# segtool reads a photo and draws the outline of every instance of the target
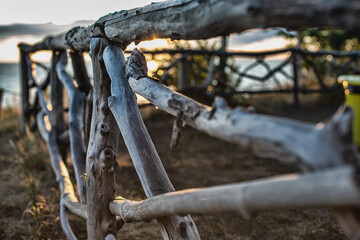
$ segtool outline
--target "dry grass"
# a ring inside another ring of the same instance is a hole
[[[19,133],[19,114],[15,111],[7,110],[2,112],[0,124],[0,239],[64,239],[59,220],[59,193],[56,182],[49,163],[46,146],[36,135],[29,133],[23,135]],[[240,151],[236,146],[213,138],[189,128],[185,129],[179,148],[171,151],[169,145],[172,123],[172,118],[159,112],[150,116],[145,122],[165,167],[176,189],[210,186],[259,178],[279,174],[298,171],[296,167],[278,162],[273,159],[259,159],[250,153]],[[193,217],[203,239],[265,239],[269,240],[302,239],[346,239],[343,233],[329,211],[330,210],[310,210],[270,211],[262,213],[249,220],[245,220],[237,213],[222,213],[207,215],[194,215]],[[145,197],[139,181],[123,142],[121,142],[118,156],[119,167],[116,172],[118,188],[117,193],[127,198],[139,200]],[[148,223],[126,223],[119,233],[119,239],[160,239],[161,236],[155,220]],[[86,239],[86,227],[84,221],[71,215],[71,224],[79,239]],[[72,174],[71,163],[68,170]]]

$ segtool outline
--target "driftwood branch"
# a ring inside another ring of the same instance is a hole
[[[340,167],[346,164],[351,164],[355,169],[359,169],[359,158],[353,143],[351,126],[352,122],[352,111],[348,108],[340,108],[328,123],[313,124],[277,117],[269,117],[262,115],[248,112],[242,108],[230,109],[222,98],[216,98],[212,108],[198,103],[193,100],[172,91],[153,79],[146,77],[146,71],[143,71],[141,65],[132,64],[127,66],[125,73],[129,77],[128,81],[133,91],[143,96],[152,103],[161,109],[175,116],[182,113],[182,118],[187,124],[218,138],[237,144],[244,148],[252,151],[259,156],[273,157],[280,160],[294,162],[299,164],[308,170],[326,169]],[[344,229],[352,239],[356,239],[359,234],[359,208],[346,208],[336,212],[339,221],[344,225]],[[142,62],[133,58],[145,58],[135,50],[128,62]]]
[[[50,87],[51,111],[51,123],[52,127],[56,132],[57,137],[65,131],[64,111],[63,104],[63,86],[60,80],[56,71],[56,66],[60,60],[60,51],[53,51],[52,55],[50,73],[50,83],[51,89]],[[63,160],[66,164],[67,154],[67,145],[60,145],[58,141],[58,146]]]
[[[68,213],[64,203],[63,202],[62,198],[60,201],[60,219],[61,225],[65,234],[67,238],[67,239],[72,240],[77,240],[77,239],[70,226],[70,224],[68,218]]]
[[[46,128],[44,118],[45,115],[41,110],[37,115],[36,119],[40,134],[47,145],[50,155],[51,165],[56,177],[56,181],[58,182],[60,190],[61,197],[60,198],[60,219],[63,230],[68,239],[76,239],[72,231],[68,221],[67,210],[81,217],[86,218],[85,206],[78,201],[75,194],[67,169],[61,157],[59,149],[57,143],[57,138],[56,131],[52,128],[49,132]]]
[[[112,13],[102,17],[92,25],[86,28],[76,27],[65,33],[48,37],[41,42],[32,46],[24,44],[20,45],[24,51],[31,52],[40,50],[59,49],[71,49],[79,51],[88,51],[91,38],[97,37],[106,38],[112,41],[122,43],[124,47],[133,41],[138,42],[155,38],[188,39],[204,39],[239,32],[253,28],[283,27],[292,29],[308,27],[332,27],[346,29],[360,29],[360,24],[357,20],[360,11],[360,7],[356,0],[334,0],[325,4],[320,0],[289,1],[285,0],[270,1],[266,0],[260,0],[256,1],[248,0],[241,1],[217,0],[200,1],[196,0],[178,0],[156,3],[140,8]]]
[[[20,57],[21,75],[20,81],[21,91],[21,112],[22,110],[21,119],[21,131],[25,133],[25,125],[27,124],[28,120],[28,116],[27,112],[29,105],[29,86],[28,71],[27,57],[28,53],[27,53],[20,48]]]
[[[89,77],[87,73],[84,58],[82,52],[74,51],[70,51],[70,55],[76,81],[78,85],[78,89],[82,92],[88,94],[91,88]]]
[[[134,64],[130,67],[126,67],[125,74],[129,75],[129,84],[133,91],[141,95],[153,104],[157,106],[161,109],[175,116],[182,112],[182,119],[189,125],[212,136],[237,144],[246,149],[252,150],[256,154],[260,156],[272,157],[280,160],[298,163],[309,170],[323,168],[328,168],[342,165],[347,162],[352,162],[358,164],[358,160],[355,149],[352,142],[351,123],[352,119],[352,113],[350,109],[346,108],[340,109],[338,113],[326,124],[321,123],[316,125],[308,123],[277,117],[271,117],[258,114],[250,113],[245,110],[240,108],[230,109],[222,98],[216,98],[213,108],[203,105],[191,99],[173,91],[151,78],[145,77],[147,73],[142,70],[142,77],[138,74],[134,75],[133,72],[141,72],[140,68]],[[130,58],[136,58],[143,57],[136,49]]]
[[[117,229],[115,216],[110,212],[109,207],[110,202],[115,198],[115,180],[114,169],[117,165],[116,157],[117,147],[117,143],[119,136],[119,130],[115,120],[108,106],[108,97],[111,95],[110,88],[111,81],[105,69],[104,63],[102,61],[101,56],[106,44],[105,39],[92,39],[90,49],[91,47],[90,55],[92,59],[94,73],[93,102],[90,135],[86,160],[86,184],[87,188],[86,195],[86,200],[88,212],[87,230],[89,239],[105,239],[106,236],[111,235],[115,238]]]
[[[29,54],[24,54],[25,63],[26,63],[27,74],[27,78],[25,79],[29,80],[27,81],[36,87],[36,93],[38,98],[39,104],[43,112],[49,117],[50,121],[52,120],[52,115],[50,111],[47,106],[42,90],[37,83],[33,75],[33,69],[31,61]],[[25,91],[29,91],[28,89]],[[25,90],[24,88],[23,91]]]
[[[69,121],[70,143],[71,158],[74,164],[75,175],[77,183],[79,195],[81,201],[85,201],[86,191],[85,181],[83,177],[86,169],[85,163],[86,157],[85,143],[84,139],[83,130],[83,117],[84,113],[85,93],[80,92],[75,86],[71,77],[65,70],[67,63],[67,52],[63,51],[60,55],[59,61],[56,67],[57,74],[59,79],[62,83],[66,90],[70,99],[69,108]]]
[[[198,213],[202,214],[206,213],[223,212],[239,212],[243,217],[247,218],[257,212],[274,209],[303,208],[330,208],[346,206],[360,206],[360,188],[354,180],[354,171],[348,167],[342,167],[337,169],[301,175],[293,174],[241,183],[205,188],[184,190],[165,194],[148,199],[139,202],[126,200],[120,198],[115,200],[110,204],[110,208],[113,213],[122,217],[126,222],[139,221],[143,221],[175,214],[180,215],[191,213]]]
[[[45,115],[41,110],[37,115],[36,119],[40,134],[42,138],[47,144],[49,151],[53,170],[55,174],[60,187],[61,198],[67,209],[76,215],[81,217],[86,218],[85,206],[77,200],[67,169],[63,162],[60,158],[58,154],[58,150],[57,145],[53,146],[50,150],[49,144],[52,144],[53,140],[50,143],[49,136],[50,132],[46,128],[44,118]]]
[[[125,60],[121,48],[109,45],[105,49],[103,55],[105,65],[111,79],[111,91],[112,95],[109,99],[109,106],[114,115],[123,137],[147,197],[151,197],[168,192],[175,191],[168,177],[144,124],[138,108],[135,94],[131,90],[126,80],[124,69]],[[163,226],[162,233],[165,239],[200,239],[199,235],[194,223],[190,216],[171,216],[156,219]],[[130,62],[126,63],[130,65],[144,63],[144,61],[136,63]]]

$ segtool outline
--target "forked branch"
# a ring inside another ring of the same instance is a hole
[[[81,200],[85,202],[86,190],[85,181],[83,177],[86,169],[85,165],[86,155],[83,128],[84,102],[85,104],[85,93],[80,92],[75,86],[71,77],[65,70],[67,63],[67,52],[63,51],[60,56],[60,60],[56,67],[56,71],[59,79],[62,83],[66,90],[70,99],[69,108],[69,120],[70,142],[70,146],[71,158],[74,164],[75,175],[77,183],[79,195]]]
[[[125,59],[121,48],[111,45],[106,47],[103,53],[103,57],[107,71],[111,79],[111,97],[109,97],[109,105],[112,112],[120,129],[126,145],[147,197],[151,197],[168,192],[175,191],[168,177],[150,137],[147,131],[139,111],[135,95],[130,88],[125,78]],[[163,226],[162,233],[165,239],[201,239],[192,218],[188,215],[182,216],[177,216],[173,215],[156,219]]]

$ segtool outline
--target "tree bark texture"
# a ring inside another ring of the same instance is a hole
[[[115,42],[122,43],[124,47],[133,41],[138,42],[155,38],[188,39],[203,39],[235,33],[254,28],[282,27],[293,29],[308,27],[330,27],[355,30],[360,29],[360,23],[357,19],[360,13],[360,4],[355,0],[336,0],[332,1],[314,0],[293,1],[285,0],[270,1],[266,0],[206,0],[202,1],[194,0],[175,0],[149,4],[145,7],[128,10],[123,10],[103,16],[92,25],[86,28],[82,27],[76,27],[67,32],[54,36],[48,37],[41,42],[32,46],[21,44],[24,51],[32,52],[40,50],[61,49],[69,49],[81,51],[88,51],[91,38],[98,37],[105,38]]]
[[[125,77],[125,59],[121,48],[109,45],[104,49],[103,58],[105,62],[106,68],[112,81],[111,86],[111,91],[112,95],[109,99],[109,106],[114,115],[123,137],[147,197],[151,197],[168,192],[175,191],[168,177],[144,124],[138,108],[135,94],[131,90]],[[183,216],[171,216],[156,219],[163,226],[162,233],[165,239],[199,239],[200,237],[193,221],[189,215]],[[128,64],[137,64],[133,62]]]
[[[85,93],[79,91],[75,86],[71,77],[65,70],[67,63],[67,53],[68,52],[64,51],[60,53],[60,58],[57,64],[56,69],[57,74],[59,79],[65,88],[67,92],[70,99],[69,108],[69,120],[70,142],[70,146],[71,158],[74,164],[75,175],[77,183],[80,200],[85,203],[86,192],[86,188],[85,181],[83,177],[85,173],[86,169],[86,154],[84,137],[83,130],[84,128],[83,123],[84,109],[85,97]]]
[[[88,234],[88,239],[104,239],[109,235],[116,236],[116,221],[115,216],[109,211],[109,204],[115,197],[115,182],[114,169],[117,165],[116,157],[117,147],[117,143],[119,136],[119,131],[115,120],[108,106],[108,98],[111,94],[110,89],[110,79],[107,73],[101,56],[107,42],[105,39],[93,39],[91,42],[91,49],[90,54],[92,61],[94,71],[93,104],[92,119],[91,124],[90,137],[86,159],[86,201],[88,212],[87,228]]]

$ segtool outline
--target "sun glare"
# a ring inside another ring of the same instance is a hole
[[[127,50],[132,50],[135,48],[139,48],[149,50],[159,49],[168,47],[168,43],[166,39],[156,39],[148,41],[143,41],[140,43],[136,45],[135,44],[134,42],[130,44],[127,48]]]
[[[148,72],[152,72],[156,70],[158,67],[158,63],[156,61],[152,60],[148,61],[147,62]]]
[[[19,59],[19,51],[17,47],[17,44],[21,42],[25,42],[29,44],[33,44],[38,41],[42,39],[40,38],[36,38],[28,36],[24,36],[20,37],[12,37],[8,38],[5,40],[0,42],[0,62],[17,62]],[[50,60],[51,54],[49,51],[40,51],[35,54],[32,55],[32,60],[42,62]]]

